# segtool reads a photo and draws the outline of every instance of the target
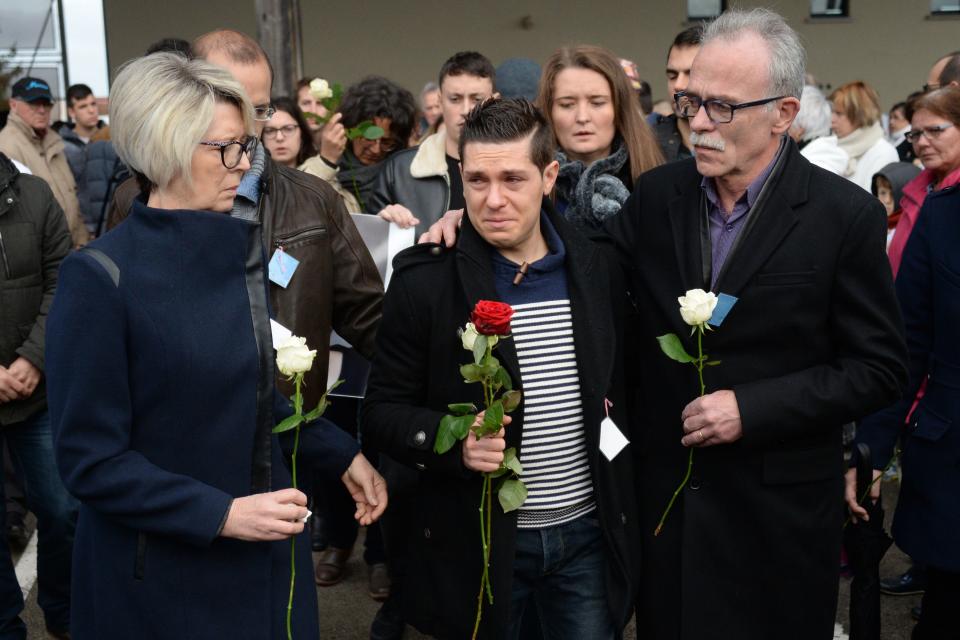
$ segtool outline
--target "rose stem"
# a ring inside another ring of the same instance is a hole
[[[286,626],[288,640],[292,640],[292,629],[291,624],[295,577],[296,572],[295,567],[295,546],[296,536],[291,537],[291,572],[290,587],[288,599]],[[292,488],[297,489],[297,457],[298,451],[300,430],[301,426],[298,424],[295,428],[295,437],[292,458]],[[294,406],[297,415],[302,415],[302,405],[301,386],[303,377],[303,373],[297,373],[295,379],[295,387]]]

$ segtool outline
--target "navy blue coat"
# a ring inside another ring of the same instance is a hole
[[[890,458],[898,436],[902,436],[902,460],[903,477],[892,531],[897,544],[915,560],[949,571],[960,572],[960,384],[960,212],[960,186],[928,194],[907,245],[896,282],[896,288],[905,323],[910,359],[910,384],[902,401],[869,417],[859,427],[857,439],[870,445],[875,468],[883,468]],[[904,429],[905,422],[914,398],[924,379],[928,380],[925,394]]]
[[[75,541],[71,630],[74,640],[243,638],[253,640],[285,637],[284,623],[290,567],[288,542],[246,542],[218,537],[232,498],[291,486],[278,438],[270,433],[276,414],[272,349],[259,225],[215,213],[150,209],[138,202],[126,223],[90,245],[114,262],[115,270],[91,252],[76,252],[63,262],[58,290],[48,321],[47,362],[49,399],[58,465],[67,489],[82,502]],[[326,469],[341,474],[357,451],[356,443],[329,423],[305,429],[304,456],[323,459]],[[296,638],[317,638],[318,624],[308,538],[299,537],[294,629]]]

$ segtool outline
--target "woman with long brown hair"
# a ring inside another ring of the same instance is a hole
[[[597,228],[606,218],[617,213],[641,173],[662,163],[663,159],[657,142],[641,115],[638,100],[616,56],[604,48],[590,44],[559,48],[545,63],[540,83],[538,105],[554,131],[559,148],[557,158],[560,163],[560,171],[555,190],[556,207],[569,221],[582,228]]]

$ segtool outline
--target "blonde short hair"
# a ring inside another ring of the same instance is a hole
[[[226,70],[199,59],[188,59],[175,53],[156,53],[125,63],[116,77],[111,90],[110,105],[111,138],[118,156],[137,175],[141,185],[149,182],[150,188],[165,187],[177,176],[183,177],[190,185],[192,158],[197,146],[212,123],[215,105],[218,101],[233,104],[241,111],[245,133],[254,136],[255,129],[253,109],[242,86]]]
[[[846,116],[853,127],[857,129],[871,126],[881,119],[881,111],[878,94],[872,87],[861,81],[856,81],[845,84],[833,91],[829,98],[835,109]]]

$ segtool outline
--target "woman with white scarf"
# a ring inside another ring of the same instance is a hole
[[[881,112],[878,95],[873,88],[861,81],[855,81],[844,85],[833,92],[829,98],[832,104],[832,129],[838,140],[839,147],[848,153],[849,161],[843,176],[870,192],[872,176],[888,164],[899,161],[899,156],[895,147],[885,139],[884,132],[880,122]]]

